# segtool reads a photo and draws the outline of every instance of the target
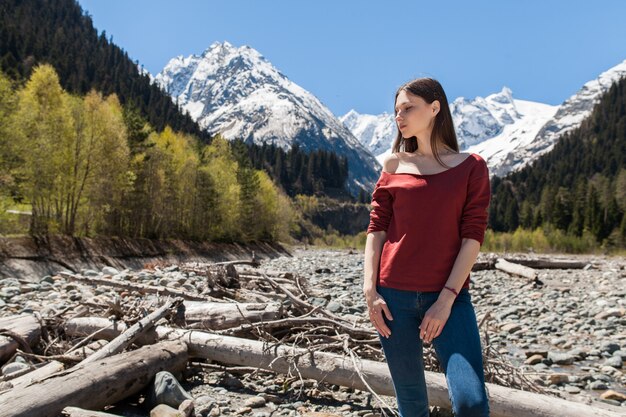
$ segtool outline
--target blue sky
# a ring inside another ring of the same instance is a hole
[[[227,41],[236,46],[247,45],[257,50],[286,76],[315,95],[338,117],[353,108],[359,112],[374,114],[393,111],[393,98],[398,85],[417,77],[428,76],[440,80],[450,101],[459,96],[470,98],[488,95],[508,86],[516,98],[557,105],[574,93],[587,81],[626,59],[626,25],[622,22],[626,12],[626,1],[530,0],[411,1],[325,0],[308,1],[262,0],[230,1],[186,0],[79,0],[80,5],[91,15],[97,30],[103,31],[155,76],[173,56],[199,54],[215,41]]]

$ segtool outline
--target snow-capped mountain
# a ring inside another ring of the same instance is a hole
[[[387,151],[390,147],[396,135],[397,130],[393,115],[385,112],[379,115],[358,114],[355,110],[350,110],[349,112],[338,118],[370,151],[375,156],[379,155]],[[378,162],[382,162],[381,158]]]
[[[228,42],[215,42],[200,55],[180,56],[171,59],[162,71],[155,77],[155,81],[203,128],[214,134],[219,133],[227,139],[241,138],[248,142],[273,144],[288,150],[295,141],[303,150],[325,149],[348,157],[349,167],[348,187],[355,196],[359,188],[372,189],[381,167],[374,157],[332,113],[329,109],[312,94],[291,81],[258,52],[249,46],[236,47]]]
[[[588,82],[578,91],[560,105],[556,106],[514,98],[510,88],[504,87],[500,92],[484,97],[479,97],[469,100],[462,97],[456,98],[450,105],[459,144],[461,151],[478,153],[485,158],[490,168],[490,175],[503,176],[512,171],[518,170],[552,148],[560,135],[578,126],[590,113],[602,94],[606,92],[614,82],[626,75],[626,60],[604,72],[597,78]],[[380,164],[391,151],[391,147],[397,131],[392,115],[385,112],[380,115],[359,114],[353,110],[339,118],[376,157]]]
[[[499,92],[483,98],[479,96],[472,100],[467,100],[462,97],[455,99],[451,107],[460,147],[465,152],[479,153],[488,163],[491,175],[503,176],[514,168],[506,162],[511,155],[516,155],[533,142],[542,126],[546,124],[556,113],[558,106],[512,98],[512,92],[509,88],[505,87]]]
[[[579,90],[560,105],[552,118],[543,125],[532,142],[513,153],[509,153],[502,162],[502,166],[509,167],[509,170],[518,170],[539,156],[551,150],[557,141],[559,136],[579,126],[583,120],[589,116],[602,95],[608,91],[613,83],[626,76],[626,59],[615,66],[603,72],[596,78],[585,83]]]
[[[511,89],[505,86],[500,92],[484,97],[477,97],[470,100],[463,97],[456,98],[450,105],[460,151],[478,153],[486,159],[490,167],[490,173],[495,174],[503,155],[507,155],[518,147],[531,142],[537,134],[539,130],[554,114],[557,107],[513,98]],[[360,115],[353,110],[340,118],[362,143],[367,146],[381,164],[386,156],[391,153],[391,146],[397,134],[397,128],[392,114],[385,112],[378,116],[372,115]]]

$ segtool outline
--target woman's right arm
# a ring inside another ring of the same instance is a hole
[[[386,181],[384,176],[381,172],[381,176],[377,182],[372,197],[370,216],[370,222],[367,229],[365,250],[364,257],[364,277],[363,290],[367,303],[371,322],[379,333],[385,337],[389,337],[391,333],[389,327],[384,323],[383,316],[383,311],[389,320],[393,319],[384,299],[378,293],[376,289],[376,284],[379,272],[379,263],[382,253],[383,246],[387,239],[387,231],[393,215],[393,198],[389,190],[384,186]]]
[[[385,231],[375,231],[367,234],[364,257],[364,276],[363,291],[366,297],[366,298],[373,297],[376,292],[376,284],[378,272],[378,267],[383,245],[386,240],[387,232]]]

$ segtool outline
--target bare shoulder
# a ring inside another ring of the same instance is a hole
[[[398,167],[401,156],[396,153],[391,153],[384,158],[383,163],[383,171],[389,172],[390,173],[394,173],[397,168]]]

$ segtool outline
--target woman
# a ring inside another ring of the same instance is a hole
[[[422,342],[433,343],[437,357],[444,370],[453,411],[457,417],[489,416],[489,405],[485,386],[481,345],[475,313],[469,292],[470,272],[483,243],[491,194],[488,167],[480,154],[460,154],[446,95],[438,81],[430,78],[419,78],[399,87],[395,99],[395,117],[399,130],[392,149],[393,153],[384,160],[383,169],[374,189],[365,249],[364,290],[371,322],[376,328],[391,375],[401,417],[429,417],[428,400],[424,372]]]

